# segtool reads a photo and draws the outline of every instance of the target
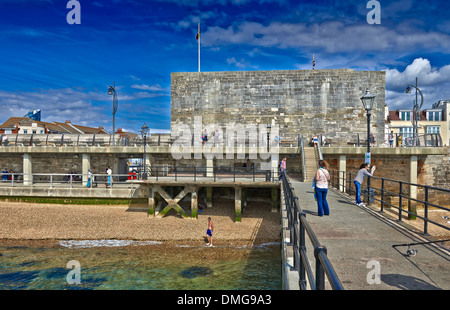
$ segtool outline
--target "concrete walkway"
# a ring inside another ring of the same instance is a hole
[[[317,216],[317,204],[314,197],[311,183],[302,183],[291,178],[292,185],[299,200],[300,206],[306,214],[307,219],[322,245],[326,246],[330,260],[346,290],[419,290],[450,289],[450,251],[434,245],[416,245],[410,247],[419,251],[416,256],[406,256],[407,246],[392,247],[394,245],[428,241],[422,236],[407,230],[397,222],[389,220],[370,208],[356,206],[353,202],[354,198],[342,193],[335,189],[329,189],[327,199],[330,209],[330,215],[322,217]],[[374,283],[376,270],[379,270],[380,280],[379,284]],[[307,247],[308,255],[312,255],[313,249]],[[309,238],[306,243],[310,244]]]

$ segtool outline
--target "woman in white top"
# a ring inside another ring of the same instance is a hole
[[[325,215],[329,215],[329,207],[326,198],[328,190],[328,182],[330,179],[330,175],[328,171],[328,163],[323,160],[319,160],[319,168],[316,173],[315,179],[316,183],[315,188],[317,198],[318,210],[318,215],[321,216]]]

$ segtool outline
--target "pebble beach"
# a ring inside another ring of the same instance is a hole
[[[225,199],[214,203],[213,208],[206,208],[199,212],[197,219],[183,218],[172,210],[163,218],[148,218],[147,209],[132,208],[125,206],[69,205],[23,203],[11,202],[0,202],[0,244],[4,245],[43,246],[58,246],[61,240],[121,240],[154,241],[166,244],[179,244],[206,245],[206,239],[207,218],[211,217],[214,223],[213,244],[225,246],[250,246],[268,243],[279,243],[281,229],[279,212],[271,212],[270,204],[266,204],[259,202],[249,202],[248,206],[244,209],[242,221],[237,224],[234,220],[234,201]]]

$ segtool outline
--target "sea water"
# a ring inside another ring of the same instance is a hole
[[[60,241],[60,247],[45,248],[14,246],[0,246],[0,288],[6,290],[187,290],[280,290],[282,285],[280,244],[275,243],[252,246],[219,246],[209,247],[202,245],[182,245],[162,246],[161,242],[116,240],[76,240],[71,241]],[[78,277],[79,281],[74,281]]]

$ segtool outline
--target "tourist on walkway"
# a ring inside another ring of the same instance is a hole
[[[361,184],[362,184],[365,177],[366,176],[373,176],[374,170],[375,172],[376,167],[374,165],[371,169],[369,164],[366,163],[361,165],[356,177],[355,177],[354,181],[356,192],[356,205],[361,206],[365,206],[362,202],[360,196],[361,198]],[[368,171],[370,170],[371,172]]]
[[[106,173],[107,173],[107,183],[106,187],[108,187],[112,185],[112,171],[110,167],[108,166]]]
[[[208,243],[207,244],[208,246],[212,246],[213,245],[212,242],[213,238],[212,235],[214,228],[214,226],[211,217],[208,217],[208,221],[207,236]]]
[[[328,163],[323,160],[319,160],[319,168],[316,172],[315,179],[315,191],[317,198],[318,212],[318,216],[329,215],[329,207],[326,198],[328,190],[328,182],[330,179],[330,175],[328,171]]]
[[[283,176],[284,173],[285,175],[286,169],[286,158],[282,158],[284,159],[280,162],[280,170],[279,181],[281,181]]]
[[[389,135],[389,144],[390,148],[392,148],[394,143],[394,135],[392,130],[391,133]]]
[[[317,134],[314,134],[313,139],[314,147],[318,146],[318,139]]]
[[[87,187],[91,187],[92,177],[93,175],[91,169],[88,169],[88,181],[86,185]]]
[[[8,180],[8,174],[9,172],[6,167],[2,172],[2,181],[5,182]]]

